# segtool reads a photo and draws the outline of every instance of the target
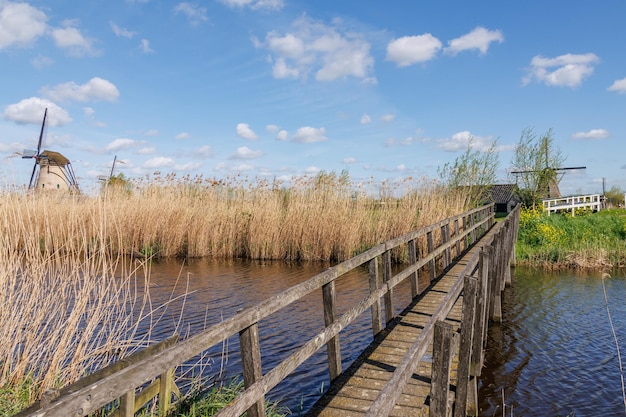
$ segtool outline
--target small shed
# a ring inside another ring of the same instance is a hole
[[[487,192],[490,197],[491,202],[495,203],[495,213],[508,213],[518,204],[522,201],[519,196],[517,184],[495,184],[490,186]]]

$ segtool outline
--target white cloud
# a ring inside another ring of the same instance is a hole
[[[276,139],[280,141],[284,141],[288,140],[288,133],[286,130],[282,130],[278,132],[276,136]]]
[[[238,137],[239,136],[247,140],[253,141],[258,139],[258,137],[255,132],[251,129],[247,123],[238,123],[236,129]]]
[[[360,122],[360,124],[364,125],[367,124],[371,123],[371,117],[369,115],[365,114],[361,117]]]
[[[182,132],[178,134],[175,137],[176,140],[181,140],[188,139],[190,136],[190,134],[186,132]]]
[[[272,73],[275,79],[287,79],[289,78],[296,79],[300,78],[300,72],[297,68],[293,68],[288,66],[283,58],[278,58],[274,64],[272,69]]]
[[[92,124],[98,127],[102,128],[107,126],[106,123],[99,121],[95,120],[95,111],[93,108],[89,107],[84,107],[83,110],[84,115],[90,120],[91,120]]]
[[[614,91],[619,93],[620,94],[626,93],[626,78],[622,78],[624,79],[616,80],[608,89],[608,91]]]
[[[42,93],[46,96],[54,100],[65,101],[77,101],[81,102],[96,101],[116,101],[119,96],[119,92],[115,85],[109,81],[98,77],[94,77],[85,84],[79,85],[73,82],[64,83],[51,88],[47,87],[42,88]]]
[[[42,122],[44,113],[46,108],[48,109],[46,124],[50,126],[61,126],[72,122],[72,119],[66,111],[54,103],[48,100],[36,97],[26,98],[17,103],[9,105],[5,108],[4,117],[5,118],[19,124],[41,124]]]
[[[527,75],[522,80],[524,85],[526,85],[534,80],[544,83],[549,86],[556,86],[575,87],[581,84],[582,80],[592,74],[594,70],[594,65],[599,62],[599,57],[592,53],[585,54],[567,54],[552,58],[545,58],[538,55],[532,58],[531,65]]]
[[[241,147],[239,147],[234,154],[229,157],[229,159],[254,159],[258,158],[263,155],[263,152],[259,150],[252,150],[249,148],[245,146]]]
[[[455,134],[450,138],[441,139],[436,147],[445,151],[450,152],[465,151],[471,142],[472,149],[483,151],[487,149],[492,145],[493,141],[491,138],[486,138],[474,135],[468,131],[462,131]]]
[[[424,142],[421,139],[413,137],[409,137],[403,140],[398,140],[394,138],[388,138],[384,145],[388,147],[401,145],[404,146],[408,146],[418,142]]]
[[[157,151],[155,147],[144,147],[136,151],[139,153],[137,154],[146,155],[152,154]]]
[[[85,107],[84,106],[83,111],[86,117],[92,118],[95,114],[95,110],[93,108],[89,107]]]
[[[609,132],[607,130],[603,129],[593,129],[587,132],[578,132],[572,135],[573,140],[574,139],[582,139],[597,140],[606,138],[609,136]]]
[[[347,157],[342,160],[342,163],[347,164],[353,164],[358,162],[356,158],[352,157]]]
[[[492,42],[497,42],[501,43],[505,40],[502,34],[499,30],[491,31],[482,27],[477,27],[467,34],[448,42],[448,47],[444,48],[444,52],[451,55],[455,55],[465,50],[478,49],[481,54],[485,54]]]
[[[390,123],[394,121],[396,117],[396,115],[392,114],[386,114],[381,117],[381,120],[387,123]]]
[[[54,60],[48,57],[39,54],[31,60],[31,62],[34,68],[41,69],[51,66],[54,62]]]
[[[279,10],[284,7],[284,0],[221,0],[219,1],[231,7],[248,7],[252,9],[266,9]]]
[[[280,127],[276,125],[272,124],[267,124],[265,130],[269,133],[274,133],[274,134],[280,131]]]
[[[386,60],[394,62],[400,67],[404,67],[419,63],[428,61],[434,58],[441,49],[442,45],[441,41],[427,32],[426,34],[414,36],[408,36],[396,39],[390,42],[387,47],[387,53]]]
[[[60,48],[67,50],[69,54],[76,56],[91,55],[97,55],[99,52],[93,48],[93,40],[85,38],[77,27],[75,27],[76,22],[72,21],[65,21],[62,28],[53,29],[51,32],[52,37],[56,45]]]
[[[322,171],[321,170],[321,169],[315,166],[311,166],[306,168],[305,168],[304,172],[307,174],[316,174]]]
[[[109,21],[112,30],[117,37],[123,37],[129,39],[130,39],[137,33],[124,28],[123,28],[119,26],[115,23],[111,21],[110,23]]]
[[[241,165],[234,166],[229,169],[230,171],[235,172],[246,172],[254,170],[254,166],[249,164],[239,164]]]
[[[208,157],[210,157],[212,155],[212,151],[210,146],[209,145],[205,145],[201,147],[196,151],[195,150],[194,156],[203,158]]]
[[[16,3],[8,1],[0,1],[0,50],[12,46],[29,46],[39,37],[45,34],[47,17],[43,12],[33,7],[26,3]]]
[[[144,133],[145,136],[154,137],[152,136],[157,136],[159,135],[159,131],[156,129],[150,129]]]
[[[140,40],[140,44],[139,46],[141,50],[144,54],[154,53],[155,52],[150,46],[150,44],[148,40],[146,39],[142,39]]]
[[[340,27],[342,21],[336,20],[333,25],[327,25],[304,16],[293,22],[291,32],[280,34],[274,31],[266,34],[265,42],[253,41],[257,47],[266,47],[272,54],[273,72],[274,78],[283,78],[306,79],[313,72],[317,81],[330,81],[341,78],[354,77],[364,79],[370,79],[373,70],[374,60],[370,53],[370,44],[359,34],[347,31]]]
[[[182,14],[186,16],[192,25],[196,25],[200,23],[208,21],[207,13],[207,9],[187,2],[182,2],[174,7],[175,14]]]
[[[197,161],[189,161],[189,162],[182,164],[176,164],[174,167],[175,170],[186,172],[192,171],[202,167],[202,163]]]
[[[292,139],[294,142],[301,143],[310,143],[321,142],[329,139],[325,136],[326,133],[325,128],[301,127],[296,132]]]
[[[176,162],[172,158],[166,157],[156,157],[148,160],[143,163],[142,168],[153,169],[170,168],[174,166]]]
[[[137,145],[137,141],[133,140],[134,139],[122,138],[117,138],[105,146],[105,151],[115,151],[123,149],[128,149],[133,147]]]

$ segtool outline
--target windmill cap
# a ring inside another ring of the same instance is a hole
[[[50,165],[65,166],[70,163],[69,159],[60,153],[59,152],[44,150],[39,156],[47,159]]]

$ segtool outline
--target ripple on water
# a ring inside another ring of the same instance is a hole
[[[563,273],[550,274],[517,267],[512,287],[505,290],[503,301],[503,323],[490,329],[486,359],[479,393],[481,416],[487,417],[502,412],[502,396],[504,391],[506,410],[513,406],[514,416],[555,416],[559,415],[594,416],[613,416],[625,414],[617,352],[606,310],[602,280],[596,277]],[[626,346],[626,307],[623,302],[626,297],[626,278],[605,280],[611,313],[620,345]]]

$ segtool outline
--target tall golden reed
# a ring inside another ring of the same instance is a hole
[[[94,216],[94,212],[105,214],[103,203],[97,199],[77,200],[71,197],[6,195],[0,197],[0,370],[0,392],[6,392],[6,387],[20,387],[27,390],[28,402],[36,399],[46,390],[63,386],[126,355],[135,349],[149,343],[152,315],[157,306],[152,306],[149,299],[147,270],[141,263],[124,258],[108,250],[109,236],[106,216]]]
[[[333,174],[321,174],[317,176],[297,178],[288,187],[275,181],[237,177],[220,180],[197,178],[153,177],[137,184],[134,193],[110,192],[106,199],[107,216],[120,231],[120,235],[111,237],[112,242],[121,246],[114,248],[120,251],[157,251],[162,256],[204,257],[303,260],[344,260],[369,247],[465,210],[465,197],[447,191],[433,181],[409,179],[392,187],[382,183],[387,194],[374,198],[367,192],[374,184],[353,184],[345,177]]]
[[[246,257],[259,259],[312,260],[344,260],[374,245],[463,211],[465,196],[455,194],[426,179],[406,180],[398,184],[377,184],[382,191],[375,199],[368,191],[374,184],[353,184],[346,176],[332,174],[298,178],[288,186],[275,181],[237,177],[218,180],[199,177],[153,176],[134,183],[132,189],[109,187],[97,196],[41,195],[6,193],[0,195],[0,316],[0,386],[21,384],[28,380],[33,384],[32,400],[47,389],[72,382],[84,374],[124,355],[131,349],[147,341],[153,312],[148,291],[149,270],[120,255],[140,252],[159,256],[212,257]]]

